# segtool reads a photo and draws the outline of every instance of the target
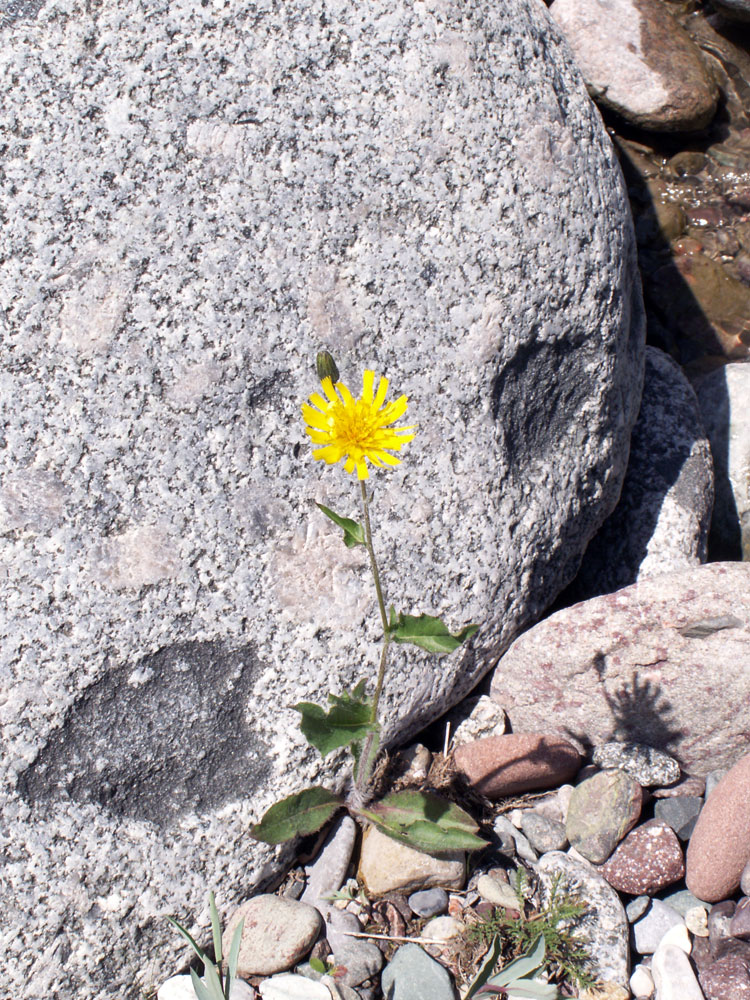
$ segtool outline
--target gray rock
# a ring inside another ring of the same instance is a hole
[[[576,932],[592,961],[593,973],[597,979],[613,982],[627,989],[629,977],[628,925],[625,911],[618,895],[594,869],[585,862],[578,861],[561,852],[551,852],[541,857],[536,868],[548,892],[556,875],[560,873],[560,889],[579,896],[587,907],[587,912],[576,925]]]
[[[438,887],[433,889],[423,890],[411,894],[408,898],[408,903],[412,910],[417,916],[426,917],[430,917],[442,914],[447,911],[448,903],[448,893],[443,889]]]
[[[713,456],[715,475],[715,501],[709,540],[713,559],[750,559],[750,418],[746,401],[750,396],[750,366],[736,363],[721,367],[699,379],[694,385]]]
[[[661,894],[661,901],[665,903],[684,918],[689,910],[706,905],[688,890],[684,889],[673,892],[665,892]]]
[[[730,923],[730,934],[734,937],[746,940],[750,939],[750,898],[744,896],[738,902]]]
[[[534,810],[524,810],[520,827],[534,850],[540,854],[550,851],[563,850],[569,845],[564,824],[548,817],[540,814]]]
[[[593,762],[602,769],[622,769],[642,786],[668,786],[677,782],[680,777],[679,764],[672,757],[649,746],[630,742],[610,742],[595,748],[593,754]]]
[[[671,927],[684,925],[684,920],[675,910],[659,899],[654,899],[648,911],[639,919],[633,923],[633,939],[636,952],[641,955],[653,954],[664,936]]]
[[[712,952],[716,953],[721,943],[732,936],[731,931],[731,922],[735,912],[736,904],[735,900],[725,900],[714,905],[709,912],[708,921],[709,940]]]
[[[659,1000],[705,1000],[688,957],[684,951],[674,945],[666,945],[655,953],[651,968]]]
[[[711,449],[703,427],[695,392],[680,368],[667,354],[647,346],[644,388],[639,416],[633,430],[628,468],[619,503],[587,548],[578,576],[567,593],[571,600],[579,601],[617,590],[644,579],[706,562],[708,536],[714,497]]]
[[[344,985],[355,987],[362,983],[375,977],[383,967],[384,961],[383,953],[374,942],[350,937],[346,937],[342,935],[342,939],[333,952],[332,958],[336,965],[344,967],[346,970],[341,977],[341,981]]]
[[[694,827],[703,804],[703,797],[691,796],[682,796],[657,800],[654,809],[655,818],[661,819],[670,826],[681,840],[688,841]]]
[[[647,895],[642,895],[636,897],[628,902],[626,906],[626,913],[628,920],[631,924],[641,918],[647,911],[651,904],[651,897]]]
[[[323,924],[320,913],[313,907],[303,903],[270,894],[261,894],[244,903],[233,912],[224,932],[222,940],[222,950],[228,955],[236,926],[244,919],[244,924],[240,943],[237,976],[267,975],[288,970],[310,952]]]
[[[640,128],[662,131],[690,131],[705,127],[713,116],[718,98],[718,91],[698,49],[665,6],[656,0],[592,0],[582,5],[576,0],[554,0],[550,12],[563,29],[580,64],[590,92],[597,101]]]
[[[745,713],[728,711],[726,692],[732,690],[732,704],[750,703],[750,673],[744,669],[750,647],[750,564],[733,562],[707,564],[676,574],[668,574],[556,612],[520,636],[501,658],[492,678],[491,697],[507,711],[514,732],[556,731],[570,741],[583,740],[595,745],[614,739],[645,744],[670,753],[687,773],[703,776],[713,769],[734,764],[747,749]],[[531,686],[528,677],[539,679]]]
[[[538,855],[525,835],[515,828],[508,818],[503,815],[498,815],[493,822],[493,829],[496,835],[500,838],[502,843],[507,845],[509,837],[513,843],[513,853],[515,853],[521,858],[529,862],[533,862],[537,860]]]
[[[307,883],[300,900],[319,909],[327,907],[326,901],[321,898],[340,889],[344,881],[350,862],[358,830],[357,826],[352,818],[347,815],[339,819],[329,833],[320,852],[311,865],[305,868]]]
[[[611,144],[558,31],[538,2],[476,0],[470,10],[397,1],[258,0],[229,15],[214,4],[143,5],[135,0],[67,1],[0,28],[3,156],[1,187],[0,378],[7,411],[0,451],[0,530],[6,540],[0,589],[3,678],[0,826],[12,844],[6,990],[18,1000],[59,992],[83,1000],[117,1000],[144,987],[144,952],[176,966],[183,945],[161,914],[198,915],[219,869],[223,899],[240,899],[276,873],[279,852],[247,842],[247,828],[273,801],[311,783],[344,783],[341,754],[321,761],[300,740],[292,705],[353,684],[375,662],[379,623],[363,550],[346,550],[311,500],[357,516],[357,483],[312,461],[299,407],[316,384],[312,361],[318,347],[333,351],[345,380],[357,390],[364,366],[388,372],[394,393],[407,393],[419,435],[402,467],[377,475],[374,514],[386,596],[405,610],[421,607],[459,624],[482,622],[471,648],[442,659],[400,646],[385,687],[386,743],[407,738],[464,696],[573,576],[582,552],[619,497],[643,376],[643,313],[628,202]]]
[[[575,788],[570,801],[566,821],[566,831],[569,842],[586,859],[599,865],[608,859],[617,845],[635,824],[640,816],[642,805],[642,792],[639,784],[622,770],[602,771],[582,782]]]
[[[392,959],[383,971],[381,981],[383,994],[390,1000],[455,1000],[452,979],[444,967],[428,955],[418,945],[406,944],[399,948]]]

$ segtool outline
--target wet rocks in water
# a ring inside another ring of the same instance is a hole
[[[656,0],[592,0],[584,4],[577,0],[554,0],[549,10],[565,34],[579,62],[590,93],[598,103],[622,116],[626,121],[640,128],[658,131],[689,131],[704,128],[714,116],[719,94],[700,52],[664,5]]]
[[[599,871],[612,886],[622,892],[633,894],[654,894],[682,878],[685,870],[682,850],[674,831],[666,824],[658,820],[651,820],[632,830],[620,843]]]
[[[635,824],[640,816],[642,805],[642,791],[640,785],[622,770],[612,770],[598,773],[582,782],[575,788],[571,798],[566,821],[566,833],[571,846],[587,859],[596,864],[605,862],[618,843]]]
[[[708,797],[699,817],[688,846],[686,862],[686,880],[688,888],[700,899],[710,902],[726,899],[738,888],[743,870],[750,859],[750,754],[747,754],[727,773]]]
[[[435,887],[462,889],[465,879],[464,852],[454,852],[439,858],[423,853],[386,836],[374,828],[369,828],[363,836],[359,867],[359,874],[365,885],[366,891],[376,896],[396,890],[414,890]]]
[[[559,890],[579,897],[588,910],[577,923],[575,932],[591,959],[591,971],[599,980],[612,982],[627,988],[629,976],[629,954],[627,918],[621,901],[615,890],[589,865],[560,852],[550,852],[540,859],[536,868],[547,893],[555,878],[560,878]]]
[[[647,347],[644,387],[639,416],[632,433],[630,457],[621,495],[615,510],[589,544],[577,576],[566,596],[573,602],[616,590],[650,576],[683,569],[706,561],[708,533],[714,496],[712,456],[694,391],[681,369],[668,355],[654,347]],[[641,781],[645,785],[668,784],[677,779]],[[626,766],[618,763],[602,763],[595,758],[599,766]],[[598,747],[597,752],[617,753]]]
[[[235,928],[244,917],[244,923],[239,951],[238,974],[241,978],[252,975],[269,975],[289,969],[309,953],[320,931],[322,924],[321,916],[316,909],[303,903],[270,894],[261,894],[244,903],[234,911],[224,932],[222,946],[224,953],[228,955]]]
[[[538,731],[542,726],[568,736],[574,732],[594,745],[613,739],[644,743],[678,758],[686,771],[701,776],[715,768],[734,764],[747,747],[747,719],[735,706],[750,703],[750,674],[745,668],[750,650],[750,563],[708,563],[694,569],[650,579],[624,589],[559,611],[522,634],[500,660],[492,676],[491,697],[506,710],[515,731]]]
[[[696,381],[696,393],[713,454],[716,478],[715,490],[716,496],[711,524],[710,544],[717,557],[750,560],[750,406],[750,364],[730,364],[706,375]]]
[[[567,740],[542,733],[526,733],[496,736],[476,741],[457,747],[454,757],[456,768],[477,791],[493,800],[507,796],[536,789],[552,787],[573,777],[580,767],[581,759],[577,749]]]
[[[397,950],[393,958],[382,972],[381,981],[383,995],[392,1000],[454,1000],[455,995],[452,980],[447,970],[439,963],[426,954],[421,947],[411,944],[405,944]]]
[[[663,787],[675,784],[680,779],[680,767],[676,760],[668,755],[644,744],[612,742],[595,747],[592,757],[593,763],[603,769],[622,769],[643,787],[658,786]]]

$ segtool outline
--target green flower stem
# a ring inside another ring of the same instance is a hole
[[[383,628],[383,643],[375,691],[373,699],[371,721],[377,723],[379,703],[383,687],[390,637],[386,608],[378,568],[373,546],[367,494],[364,481],[360,481],[360,485],[365,533],[365,542],[369,556]],[[362,766],[356,782],[357,791],[364,802],[366,795],[366,787],[370,777],[371,769],[368,762],[374,738],[372,734],[365,739],[362,754]]]

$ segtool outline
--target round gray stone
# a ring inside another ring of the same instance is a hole
[[[680,768],[676,760],[668,755],[649,746],[630,742],[611,742],[596,747],[593,753],[593,762],[602,769],[622,769],[642,786],[670,786],[680,779]]]
[[[433,889],[423,890],[411,894],[408,898],[408,903],[414,913],[419,916],[424,917],[430,917],[442,914],[447,911],[448,903],[448,893],[443,889],[438,887]]]
[[[452,980],[447,970],[423,951],[418,945],[406,944],[399,948],[392,959],[383,971],[381,978],[382,993],[391,1000],[454,1000],[454,992]]]

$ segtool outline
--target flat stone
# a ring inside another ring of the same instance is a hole
[[[435,887],[450,889],[462,889],[465,881],[464,852],[452,852],[437,858],[400,843],[371,827],[364,834],[361,851],[359,873],[368,894],[379,896],[395,890],[412,891]]]
[[[641,895],[629,901],[626,906],[626,914],[629,922],[633,923],[641,918],[648,910],[651,904],[651,898],[646,895]]]
[[[705,996],[705,1000],[750,1000],[750,961],[738,955],[727,955],[717,960],[706,968],[699,971],[699,981]]]
[[[452,980],[447,970],[423,951],[418,945],[406,944],[399,948],[392,959],[383,971],[381,978],[382,993],[391,1000],[455,1000]]]
[[[172,977],[164,982],[157,991],[157,1000],[197,1000],[197,995],[190,975],[178,975]],[[229,1000],[254,1000],[256,995],[254,990],[246,983],[238,979],[233,981]],[[205,983],[205,978],[201,981]]]
[[[684,918],[689,910],[693,909],[698,906],[708,909],[707,905],[688,890],[683,889],[675,891],[662,893],[660,899],[678,913]]]
[[[408,903],[413,912],[418,916],[425,917],[430,917],[442,914],[447,910],[448,904],[448,894],[443,888],[434,888],[433,889],[423,890],[413,893],[408,898]]]
[[[335,949],[332,945],[332,957],[335,964],[346,970],[340,978],[341,983],[350,987],[356,987],[368,980],[375,978],[383,967],[385,959],[382,952],[375,942],[349,937],[340,933]]]
[[[696,796],[683,796],[663,799],[656,802],[654,809],[654,817],[668,824],[682,841],[688,841],[697,821],[698,816],[703,805],[703,798]]]
[[[550,12],[565,33],[581,66],[589,91],[597,101],[637,127],[659,131],[689,131],[702,128],[712,119],[718,100],[718,90],[697,48],[666,7],[654,0],[591,0],[583,6],[575,0],[554,0]]]
[[[575,580],[565,593],[568,604],[585,600],[663,573],[679,571],[705,562],[714,495],[712,455],[694,390],[676,362],[656,348],[647,346],[644,388],[639,415],[632,433],[629,463],[618,505],[588,546]],[[616,743],[596,748],[594,760],[600,767],[623,767],[643,785],[672,784],[680,774],[677,762],[649,748],[631,752],[629,759]],[[659,761],[668,778],[659,782]]]
[[[654,955],[651,968],[659,1000],[705,1000],[705,999],[694,973],[688,957],[684,951],[674,945],[667,945],[657,949]]]
[[[679,841],[671,827],[655,818],[635,828],[622,840],[608,859],[600,868],[600,873],[617,890],[631,894],[653,894],[680,880],[685,872],[683,854]]]
[[[305,868],[306,887],[299,901],[318,908],[326,903],[322,897],[340,889],[344,881],[350,862],[358,830],[356,823],[350,816],[342,816],[334,825],[327,837],[318,855],[311,864]]]
[[[490,737],[460,746],[455,750],[454,759],[456,767],[472,787],[491,800],[537,789],[552,787],[566,781],[577,773],[582,760],[577,750],[570,742],[559,737],[550,737],[542,733],[526,733]]]
[[[589,865],[560,852],[550,852],[541,858],[535,867],[548,893],[556,875],[560,876],[560,890],[579,896],[586,905],[587,911],[576,924],[576,934],[581,940],[591,960],[593,973],[597,979],[612,982],[624,988],[628,985],[630,956],[627,918],[621,900],[613,888]]]
[[[750,939],[750,898],[744,897],[738,901],[734,914],[732,916],[729,931],[731,936],[747,940]]]
[[[565,824],[540,814],[534,810],[524,810],[521,822],[521,828],[534,850],[541,854],[548,851],[563,850],[568,846]]]
[[[641,786],[620,769],[600,772],[585,780],[575,788],[571,798],[566,821],[566,831],[570,844],[588,860],[596,864],[602,864],[608,858],[619,842],[635,824],[639,818],[642,806]]]
[[[702,798],[705,792],[706,784],[705,778],[694,776],[688,776],[681,779],[676,785],[665,788],[657,788],[651,790],[651,794],[658,799],[677,797],[695,797]]]
[[[750,673],[744,667],[750,653],[750,563],[711,563],[634,585],[556,612],[521,635],[499,661],[491,682],[491,698],[507,710],[514,732],[546,730],[570,737],[572,732],[594,745],[616,739],[646,744],[678,758],[684,770],[699,777],[720,766],[732,766],[747,749],[746,718],[733,706],[750,703]]]
[[[684,917],[687,929],[696,937],[707,938],[709,933],[708,930],[708,910],[703,906],[696,906],[687,910]]]
[[[498,815],[493,822],[493,831],[503,845],[502,849],[511,854],[516,854],[525,861],[532,863],[537,860],[538,855],[524,834],[519,831],[505,815]]]
[[[515,910],[519,909],[519,901],[515,890],[509,883],[500,881],[486,874],[477,879],[476,890],[483,899],[497,906]]]
[[[673,927],[684,925],[684,920],[676,911],[660,900],[654,899],[648,911],[638,920],[633,925],[633,937],[635,948],[638,954],[643,955],[653,954],[666,933]]]
[[[420,932],[420,937],[426,939],[433,939],[439,941],[446,941],[457,936],[465,931],[466,925],[460,920],[452,916],[436,916],[427,922]]]
[[[715,499],[709,543],[719,558],[750,560],[750,418],[746,403],[750,395],[750,372],[747,365],[731,364],[720,368],[700,378],[694,385],[713,456],[715,469]]]
[[[709,795],[701,812],[690,840],[686,858],[686,880],[688,888],[703,901],[714,902],[731,896],[739,886],[741,875],[750,857],[750,754],[747,754],[729,771]]]
[[[602,769],[622,769],[642,786],[668,786],[677,782],[680,777],[679,764],[670,756],[643,744],[612,742],[595,747],[592,757],[593,763]]]
[[[271,977],[260,983],[259,990],[260,996],[265,1000],[331,1000],[331,994],[327,987],[321,982],[315,982],[301,975],[289,974],[284,974]]]
[[[648,1000],[653,994],[655,990],[655,985],[650,970],[645,966],[640,964],[635,966],[631,975],[629,983],[630,989],[636,1000]]]
[[[288,969],[309,953],[321,929],[323,921],[317,909],[303,903],[270,894],[261,894],[244,903],[233,912],[223,933],[222,946],[224,953],[228,955],[235,928],[244,917],[237,970],[240,977],[255,975],[268,975]]]
[[[388,374],[394,396],[406,392],[419,435],[400,468],[374,474],[376,530],[386,597],[401,607],[445,612],[453,627],[482,622],[470,645],[439,660],[417,648],[398,647],[383,696],[384,742],[405,742],[477,684],[512,638],[552,602],[620,493],[643,374],[644,317],[629,205],[612,145],[569,52],[538,0],[444,6],[397,1],[262,0],[226,11],[217,3],[142,4],[141,0],[4,1],[3,11],[34,8],[37,18],[0,20],[0,89],[3,99],[0,319],[0,379],[9,407],[0,455],[2,703],[0,827],[21,853],[10,860],[6,991],[45,997],[48,983],[75,1000],[115,1000],[142,988],[144,941],[164,969],[175,967],[183,945],[162,913],[199,914],[220,869],[222,896],[235,900],[280,872],[283,851],[247,840],[247,829],[273,802],[310,784],[344,786],[340,755],[320,759],[300,739],[294,703],[325,700],[330,677],[336,693],[372,676],[378,616],[364,549],[348,549],[311,500],[357,516],[357,482],[313,460],[298,406],[316,386],[314,352],[326,346],[357,393],[365,365]]]
[[[465,700],[460,706],[462,717],[457,723],[451,738],[454,747],[488,737],[503,735],[506,729],[506,719],[504,713],[486,694],[478,697]],[[471,708],[468,716],[464,715],[467,708]],[[447,719],[451,721],[451,712]]]

